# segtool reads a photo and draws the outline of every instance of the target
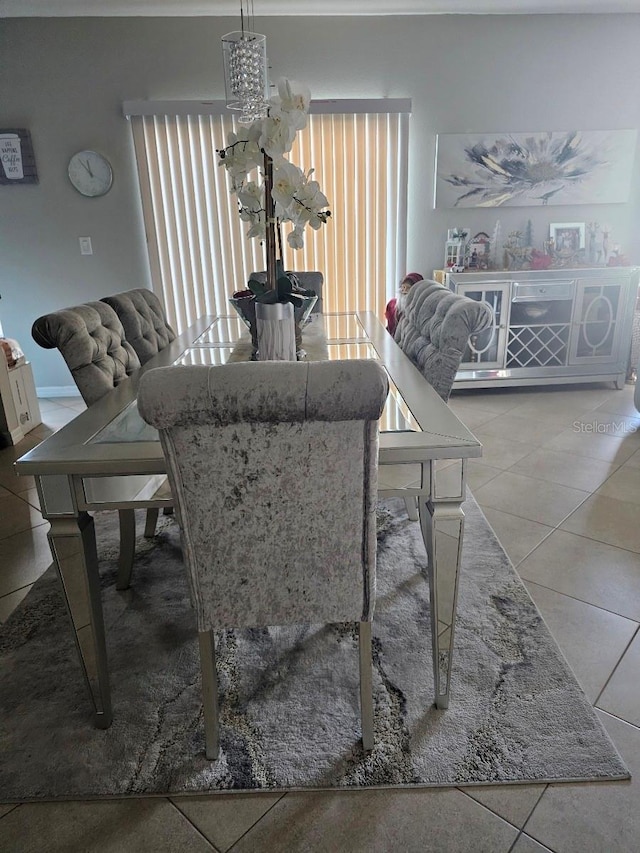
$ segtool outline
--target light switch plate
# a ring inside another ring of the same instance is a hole
[[[79,237],[80,251],[82,255],[91,255],[93,254],[91,238],[89,237]]]

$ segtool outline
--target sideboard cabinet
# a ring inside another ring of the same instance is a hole
[[[445,283],[455,292],[485,303],[491,308],[494,321],[492,327],[470,340],[454,384],[458,388],[553,384],[610,381],[620,388],[624,385],[629,362],[633,319],[640,278],[640,267],[560,270],[446,273]]]

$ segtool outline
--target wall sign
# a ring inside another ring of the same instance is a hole
[[[38,179],[30,133],[27,129],[0,129],[0,185],[39,183]]]

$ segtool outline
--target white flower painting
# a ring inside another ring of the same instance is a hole
[[[637,130],[593,131],[573,131],[561,132],[439,134],[437,138],[434,206],[446,208],[622,203],[629,200]]]

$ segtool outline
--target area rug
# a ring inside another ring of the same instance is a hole
[[[408,520],[402,500],[386,501],[378,509],[379,540],[374,645],[375,750],[364,755],[360,743],[356,626],[344,625],[229,631],[220,635],[218,667],[221,687],[221,756],[215,763],[205,759],[197,639],[181,559],[177,525],[168,517],[153,541],[139,539],[132,588],[123,594],[115,590],[118,537],[116,513],[98,513],[96,520],[114,711],[113,725],[105,732],[94,728],[54,571],[48,570],[2,629],[0,648],[0,802],[40,799],[211,792],[225,790],[275,790],[404,786],[433,786],[624,779],[630,776],[474,499],[465,502],[466,524],[450,708],[443,712],[434,708],[425,551],[417,523]]]

